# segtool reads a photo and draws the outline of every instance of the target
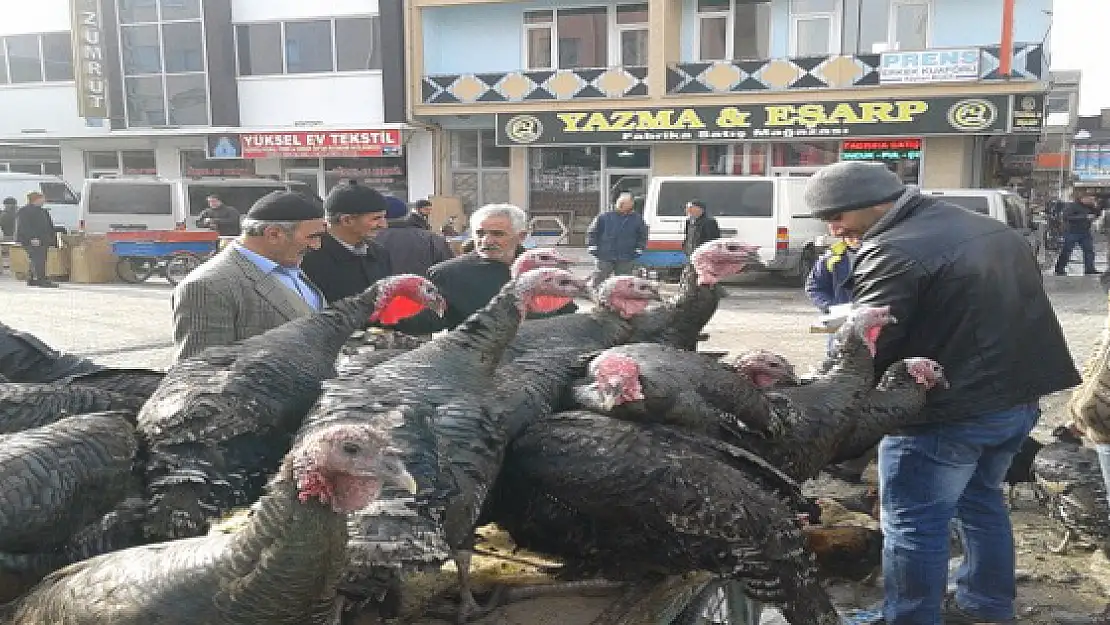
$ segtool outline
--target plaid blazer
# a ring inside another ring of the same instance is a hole
[[[175,362],[195,355],[210,346],[228,345],[265,332],[294,319],[312,314],[313,310],[302,298],[271,275],[266,274],[233,246],[228,246],[212,258],[202,264],[177,285],[171,298]],[[324,297],[315,286],[309,283],[324,302]]]

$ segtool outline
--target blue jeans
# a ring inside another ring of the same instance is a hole
[[[1099,444],[1095,446],[1100,458],[1101,468],[1107,491],[1108,497],[1110,499],[1110,444]],[[1106,514],[1110,515],[1110,510],[1108,510]]]
[[[1065,273],[1075,247],[1078,245],[1082,251],[1085,274],[1095,273],[1095,254],[1093,244],[1093,235],[1089,233],[1065,233],[1063,245],[1057,260],[1054,273],[1060,274]]]
[[[950,520],[956,518],[966,554],[958,573],[957,601],[961,608],[980,619],[1000,621],[1013,618],[1016,591],[1014,546],[1010,516],[1003,497],[1002,483],[1014,455],[1041,415],[1037,403],[1032,403],[962,421],[922,427],[911,436],[886,436],[879,447],[881,523],[884,536],[883,565],[885,594],[884,615],[887,625],[941,625],[948,570]]]

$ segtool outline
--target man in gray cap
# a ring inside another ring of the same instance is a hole
[[[934,623],[1006,623],[1014,621],[1015,564],[1012,528],[1000,485],[1015,453],[1039,418],[1038,398],[1081,382],[1029,247],[1020,235],[1002,223],[904,187],[898,177],[881,163],[842,162],[821,169],[807,183],[804,200],[834,235],[862,238],[853,273],[855,305],[889,306],[898,323],[882,329],[875,357],[876,374],[901,358],[928,357],[942,364],[951,386],[930,392],[921,425],[886,436],[879,447],[879,464],[886,624],[895,625]],[[966,561],[959,574],[955,596],[946,598],[950,522],[954,517],[960,521]]]
[[[319,248],[326,229],[323,209],[317,200],[301,193],[289,191],[275,191],[257,200],[243,220],[241,237],[187,276],[175,289],[171,301],[173,313],[175,361],[190,357],[210,346],[230,344],[262,333],[296,318],[308,315],[327,306],[324,295],[299,269],[307,250]]]

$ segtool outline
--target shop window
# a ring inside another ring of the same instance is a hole
[[[106,176],[153,176],[157,174],[156,156],[154,150],[125,150],[121,151],[91,151],[85,152],[86,177],[91,178]]]
[[[652,152],[650,147],[638,147],[638,148],[619,146],[610,146],[605,148],[605,168],[628,169],[651,169],[651,156]]]
[[[509,172],[511,153],[511,148],[496,146],[495,132],[490,130],[454,131],[450,136],[451,193],[460,198],[466,211],[470,212],[484,204],[509,202]]]
[[[861,0],[857,52],[862,53],[871,53],[888,49],[899,50],[922,50],[928,48],[928,38],[930,23],[930,11],[929,0]]]
[[[839,0],[791,0],[790,8],[791,42],[791,55],[797,57],[822,56],[839,51]]]
[[[773,183],[769,181],[738,180],[734,181],[721,180],[713,183],[671,181],[659,186],[658,211],[659,216],[675,217],[684,215],[684,211],[687,201],[697,198],[705,202],[709,212],[716,217],[771,217],[773,213]]]
[[[840,142],[836,141],[817,141],[811,142],[774,143],[772,149],[772,166],[777,167],[818,167],[834,163],[839,160]]]
[[[254,76],[381,70],[380,23],[377,15],[368,16],[301,21],[237,24],[235,30],[237,63],[239,76]]]
[[[699,59],[703,61],[730,60],[760,60],[770,57],[771,10],[769,1],[724,0],[697,0]]]
[[[699,146],[697,154],[697,170],[699,175],[766,175],[766,165],[768,147],[767,143],[739,143],[735,144],[719,144]]]
[[[204,150],[182,150],[180,154],[181,158],[181,168],[182,176],[188,178],[213,177],[223,177],[234,178],[255,176],[255,161],[248,159],[208,159]]]
[[[323,158],[325,190],[329,190],[344,180],[355,179],[361,184],[373,188],[386,195],[391,195],[407,202],[408,198],[407,169],[407,160],[404,156],[396,157],[362,158]]]

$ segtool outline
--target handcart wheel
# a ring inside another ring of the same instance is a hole
[[[164,269],[164,276],[171,285],[176,285],[201,264],[201,260],[194,254],[187,252],[178,252],[166,258]]]
[[[142,283],[149,279],[153,274],[155,267],[155,263],[153,259],[133,257],[124,257],[119,259],[116,265],[116,275],[124,282],[134,284]]]

